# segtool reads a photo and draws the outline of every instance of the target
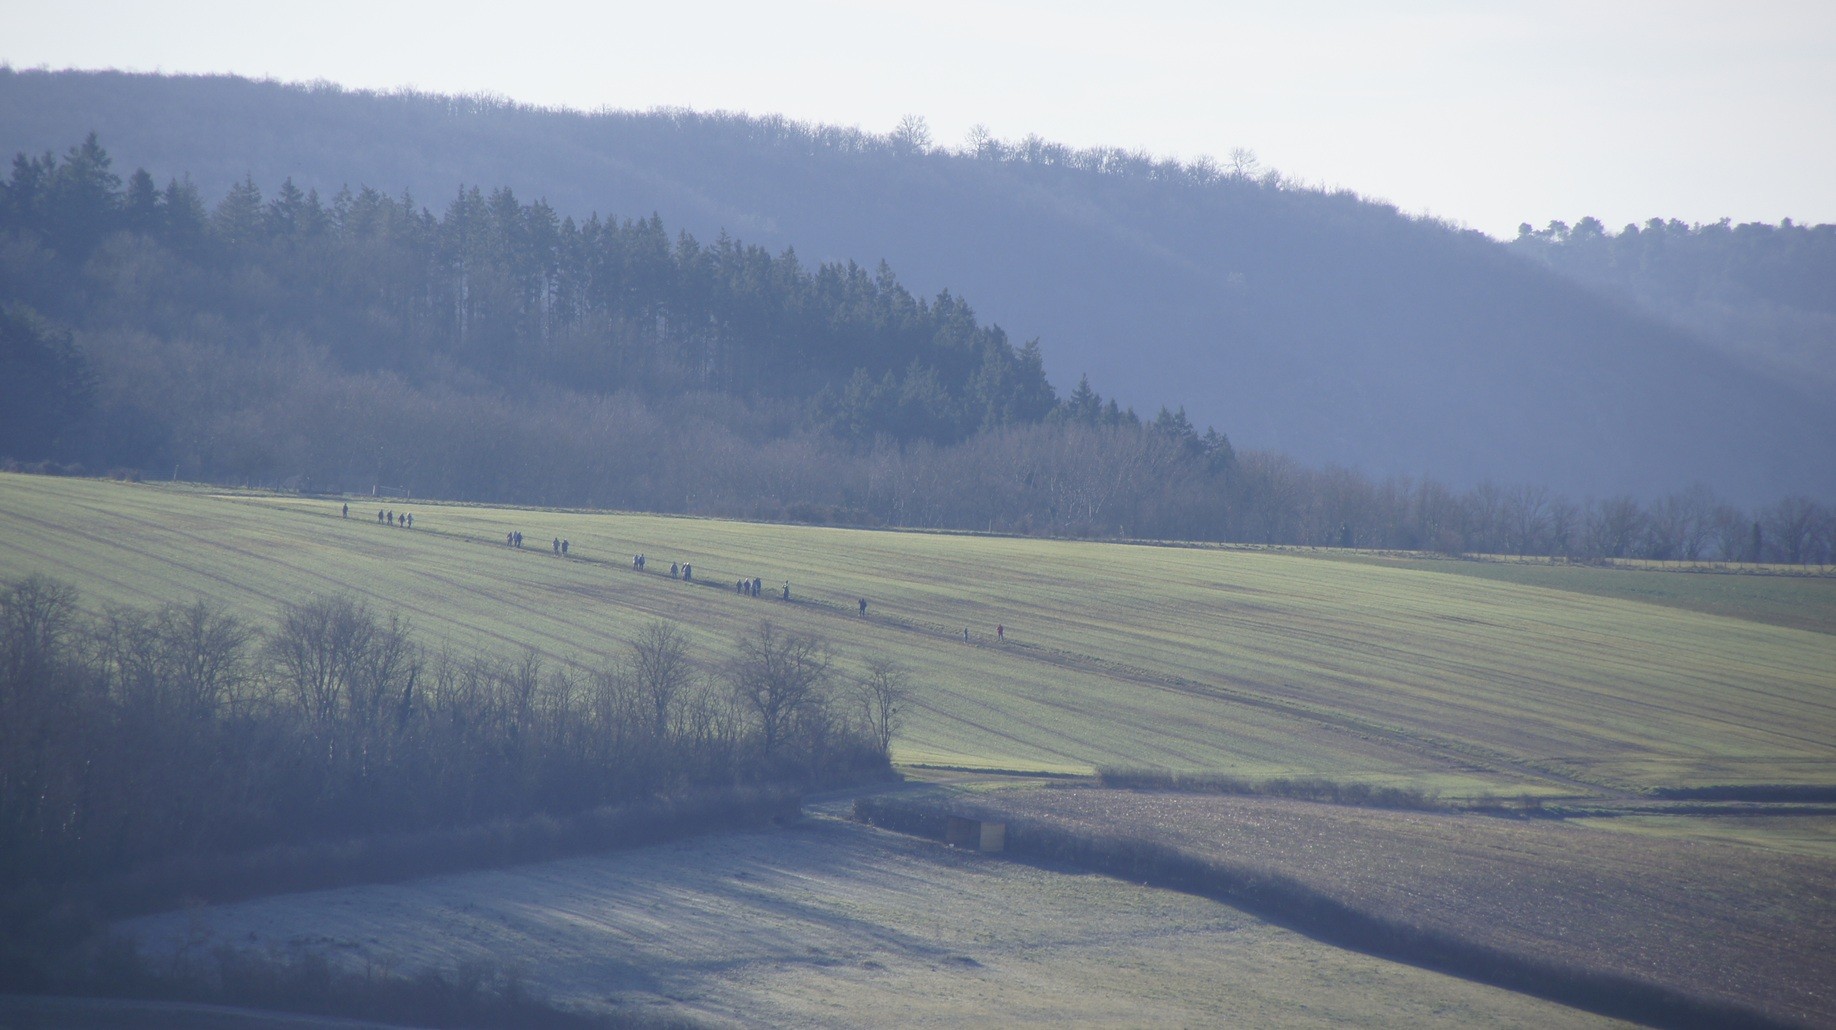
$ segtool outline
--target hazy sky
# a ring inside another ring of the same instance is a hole
[[[1598,215],[1612,227],[1649,218],[1836,221],[1836,2],[1572,0],[1508,3],[1396,0],[1388,3],[938,2],[886,5],[856,0],[696,3],[563,2],[398,4],[336,0],[287,5],[234,2],[36,3],[0,0],[0,59],[14,66],[233,73],[291,81],[323,79],[351,87],[492,93],[535,104],[585,109],[672,106],[768,113],[887,131],[906,113],[925,115],[939,144],[956,145],[978,121],[1008,140],[1032,133],[1077,146],[1107,144],[1185,158],[1249,147],[1267,164],[1305,182],[1343,187],[1504,236],[1520,223]]]

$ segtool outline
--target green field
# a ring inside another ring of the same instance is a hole
[[[913,669],[923,700],[894,749],[901,762],[1077,772],[1102,764],[1152,765],[1253,776],[1316,775],[1424,785],[1447,793],[1592,791],[1726,784],[1836,784],[1836,635],[1828,631],[1836,580],[1631,572],[1636,587],[1603,588],[1599,570],[1550,568],[1525,576],[1455,575],[1405,564],[1326,560],[1304,554],[793,527],[653,516],[383,502],[417,516],[412,532],[376,524],[376,504],[360,498],[347,522],[329,499],[219,494],[181,487],[0,475],[0,580],[41,572],[73,583],[90,607],[110,602],[145,605],[203,595],[237,606],[264,625],[278,605],[319,592],[347,593],[408,616],[423,643],[459,651],[535,649],[557,660],[599,664],[649,619],[674,620],[712,666],[762,617],[829,638],[847,671],[872,654],[894,658]],[[736,596],[737,577],[762,577],[767,598]],[[697,583],[670,580],[671,560],[693,562]],[[548,553],[555,536],[571,541],[570,559]],[[522,552],[502,544],[509,529],[527,534]],[[648,575],[629,568],[634,552],[650,556]],[[774,599],[789,579],[794,602]]]
[[[1520,561],[1475,561],[1413,558],[1402,563],[1408,567],[1643,602],[1827,633],[1836,633],[1836,589],[1831,589],[1832,576],[1785,573],[1782,567],[1767,567],[1769,571],[1716,572],[1702,567],[1666,570],[1648,567],[1599,568]]]

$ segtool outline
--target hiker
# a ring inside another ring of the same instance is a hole
[[[858,603],[859,614],[862,618],[866,616],[868,607],[868,603],[865,598],[861,598]]]
[[[553,538],[551,547],[553,552],[556,556],[560,556],[560,539],[558,536]]]
[[[670,575],[672,579],[679,578],[680,571],[680,567],[678,563],[672,562],[670,569]]]
[[[684,563],[682,567],[682,577],[685,582],[692,580],[692,565],[688,563]]]
[[[786,601],[790,601],[790,584],[788,580],[786,580],[783,586],[782,593],[782,600]]]
[[[970,631],[968,627],[964,627],[963,632],[963,640],[965,644],[970,643]]]
[[[376,518],[379,524],[383,522],[384,518],[384,511],[379,509],[377,513]]]
[[[736,593],[744,595],[746,591],[746,584],[744,580],[736,580]]]
[[[1004,625],[998,623],[997,628],[997,641],[1004,641]]]
[[[751,596],[756,598],[761,596],[762,584],[762,578],[756,577],[752,580],[751,587]]]
[[[408,528],[412,528],[414,519],[411,513],[406,516]]]
[[[386,521],[389,525],[393,526],[395,522],[395,516],[392,510],[387,513]]]
[[[506,537],[506,546],[514,546],[514,532],[507,532]]]
[[[349,506],[347,502],[342,505],[342,510],[341,517],[347,519],[349,516]]]
[[[519,531],[514,531],[514,543],[516,547],[520,549],[523,545],[524,539],[523,534]]]
[[[561,552],[564,557],[568,555],[569,549],[569,541],[566,539],[562,539],[561,544]]]

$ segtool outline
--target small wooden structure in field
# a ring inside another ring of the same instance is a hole
[[[1005,846],[1006,823],[987,821],[967,817],[950,816],[947,823],[945,841],[948,845],[984,852],[1002,852]]]

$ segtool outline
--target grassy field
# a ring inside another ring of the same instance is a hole
[[[1437,559],[1408,559],[1395,563],[1405,567],[1675,607],[1693,611],[1836,634],[1836,592],[1830,575],[1790,574],[1786,567],[1764,567],[1736,572],[1720,572],[1707,568],[1660,568],[1654,567],[1604,568],[1545,564],[1526,561],[1476,561]]]
[[[40,572],[73,583],[89,608],[213,598],[265,626],[281,604],[334,592],[407,616],[423,644],[460,653],[536,651],[554,662],[601,666],[653,619],[677,624],[713,676],[739,636],[766,619],[831,640],[844,675],[881,656],[909,666],[922,694],[894,750],[908,764],[1082,774],[1100,764],[1407,785],[1448,795],[1574,796],[1573,808],[1635,813],[1584,825],[1207,797],[1122,803],[1123,792],[1032,790],[1002,799],[1040,815],[1271,867],[1408,919],[1478,934],[1483,943],[1714,990],[1715,995],[1824,1019],[1836,845],[1828,806],[1800,805],[1800,816],[1758,815],[1767,805],[1694,805],[1684,817],[1637,793],[1651,787],[1836,784],[1836,579],[1605,570],[1243,549],[1155,546],[793,527],[628,514],[383,502],[416,515],[414,531],[380,525],[366,500],[343,520],[335,500],[0,474],[0,581]],[[307,947],[405,968],[522,953],[538,987],[578,1005],[640,1004],[724,1022],[759,1012],[786,1026],[849,1023],[894,1004],[920,1024],[951,1025],[997,1012],[1004,1022],[1551,1025],[1592,1021],[1571,1010],[1312,942],[1221,905],[1091,877],[956,856],[868,829],[823,821],[789,833],[740,835],[519,870],[251,902],[140,921],[133,932],[171,948],[202,935],[280,949]],[[766,597],[739,597],[733,582],[760,576]],[[695,583],[669,578],[671,561],[693,562]]]
[[[789,527],[652,516],[389,502],[416,515],[414,531],[379,526],[366,500],[344,521],[333,501],[0,474],[0,579],[41,572],[73,582],[91,605],[215,597],[264,622],[279,605],[318,592],[348,593],[409,616],[424,642],[461,651],[534,649],[563,662],[601,663],[647,620],[675,621],[704,656],[718,657],[762,617],[828,637],[849,670],[872,654],[896,659],[914,670],[924,698],[895,747],[903,762],[1075,772],[1101,764],[1150,765],[1257,776],[1315,775],[1423,785],[1446,793],[1607,791],[1655,786],[1836,783],[1836,635],[1765,616],[1785,608],[1828,611],[1836,580],[1623,573],[1642,582],[1666,579],[1659,604],[1632,588],[1607,590],[1588,569],[1539,569],[1537,582],[1281,553]],[[739,598],[732,589],[738,577],[762,577],[767,598]],[[669,579],[672,560],[693,562],[697,583]],[[502,544],[512,528],[527,534],[522,552]],[[550,554],[552,537],[570,540],[570,558]],[[629,568],[635,552],[649,555],[648,575]],[[773,599],[788,579],[793,603]]]
[[[1239,1026],[1553,1027],[1610,1025],[1606,1021],[1554,1004],[1322,944],[1217,903],[1097,876],[1077,875],[974,855],[832,819],[818,818],[788,832],[725,835],[617,854],[390,885],[291,895],[151,917],[125,924],[155,958],[201,953],[222,942],[284,954],[317,949],[354,966],[415,969],[481,960],[511,961],[535,991],[569,1007],[683,1015],[712,1025],[779,1026]]]
[[[1290,800],[1054,787],[989,791],[962,800],[1007,818],[1067,829],[1081,836],[1153,841],[1253,875],[1284,877],[1362,913],[1560,968],[1613,974],[1708,1000],[1747,1006],[1789,1023],[1827,1025],[1836,1018],[1836,947],[1836,857],[1754,849],[1749,839],[1692,839],[1649,818],[1637,833],[1623,833],[1549,819],[1504,819],[1473,814],[1380,811]]]

